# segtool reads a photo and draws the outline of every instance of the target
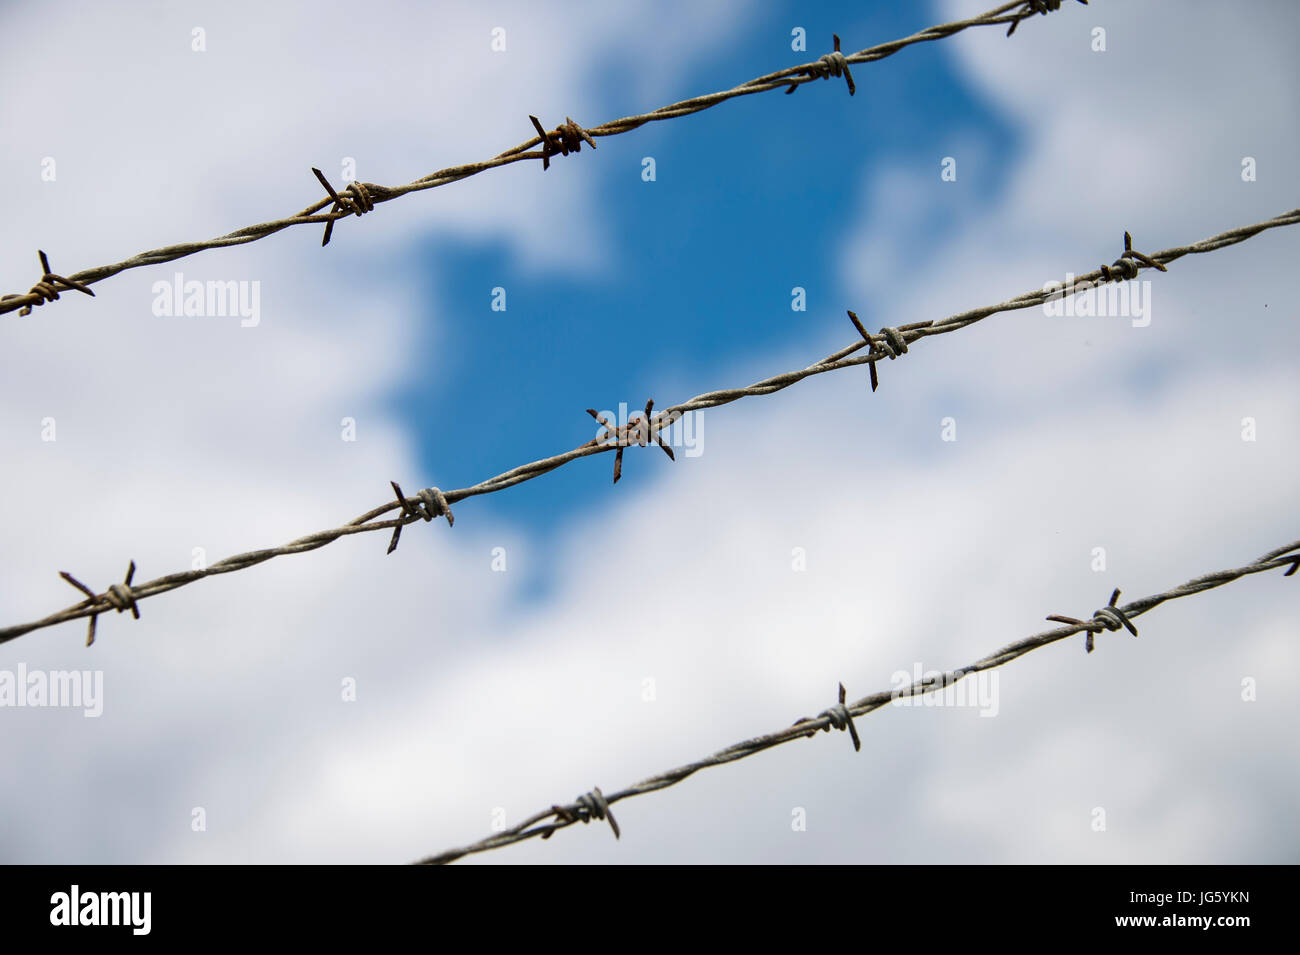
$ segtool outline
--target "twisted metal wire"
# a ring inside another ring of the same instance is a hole
[[[804,718],[783,729],[734,744],[711,755],[648,778],[629,787],[602,796],[602,811],[608,815],[610,804],[673,786],[699,771],[743,759],[798,738],[815,736],[818,730],[847,729],[852,733],[856,751],[861,747],[851,718],[866,715],[884,706],[897,697],[921,696],[951,686],[969,674],[999,667],[1040,648],[1086,630],[1090,645],[1095,632],[1113,629],[1102,618],[1097,618],[1041,632],[1010,644],[962,668],[913,682],[906,688],[876,692],[851,704],[844,704],[844,687],[840,685],[840,703],[813,718]],[[568,805],[556,805],[534,814],[516,826],[468,845],[451,849],[418,861],[420,865],[447,864],[470,854],[491,850],[536,837],[549,838],[555,831],[603,816],[591,816],[587,795]],[[1203,575],[1172,589],[1112,608],[1130,620],[1167,601],[1217,588],[1246,576],[1290,565],[1285,577],[1293,575],[1300,566],[1300,539],[1267,553],[1243,567]]]
[[[307,535],[283,545],[229,557],[206,567],[160,577],[138,585],[116,585],[119,590],[101,594],[36,621],[0,629],[0,645],[35,630],[85,617],[93,618],[108,610],[122,611],[125,597],[137,601],[178,588],[210,576],[242,570],[276,557],[314,550],[348,535],[385,530],[394,530],[389,552],[396,546],[400,527],[442,515],[451,523],[450,505],[475,496],[494,493],[535,478],[583,457],[614,451],[620,457],[629,446],[663,445],[658,436],[688,412],[721,406],[746,397],[773,394],[809,377],[864,364],[871,366],[873,388],[876,382],[875,362],[904,355],[907,344],[969,326],[997,313],[1033,307],[1058,298],[1060,293],[1041,289],[1027,292],[997,304],[968,310],[942,319],[883,328],[879,334],[868,333],[851,311],[860,339],[812,365],[765,379],[748,386],[704,393],[651,416],[652,404],[648,403],[645,414],[614,430],[603,422],[607,432],[571,450],[513,468],[470,487],[443,492],[437,488],[422,489],[409,501],[394,484],[397,499],[375,508],[341,526]],[[1131,252],[1131,236],[1125,235],[1126,252],[1118,261],[1130,262],[1133,276],[1143,268],[1159,268],[1186,255],[1206,253],[1241,242],[1268,229],[1300,223],[1300,207],[1261,223],[1239,227],[1197,242],[1148,255]],[[1101,268],[1076,277],[1076,284],[1102,282]],[[1115,281],[1122,279],[1117,266],[1109,267]],[[396,518],[379,519],[393,509],[401,512]],[[868,347],[865,355],[853,354]],[[133,601],[129,606],[139,616]]]
[[[369,211],[377,205],[407,194],[443,186],[504,165],[527,160],[540,160],[547,169],[552,157],[578,151],[584,141],[595,149],[594,138],[623,134],[646,124],[694,114],[734,98],[782,88],[792,92],[802,84],[847,71],[847,65],[881,60],[910,45],[945,38],[972,27],[1009,23],[1008,36],[1022,19],[1059,8],[1061,0],[1015,0],[972,18],[929,27],[913,35],[845,55],[836,50],[817,60],[761,76],[727,90],[683,100],[655,110],[584,129],[571,119],[547,132],[536,118],[529,117],[540,134],[488,160],[444,168],[404,185],[390,187],[372,183],[354,183],[337,193],[318,170],[313,170],[329,195],[291,216],[249,226],[209,240],[177,244],[143,252],[117,263],[86,269],[67,278],[47,274],[28,293],[0,296],[0,314],[22,309],[28,311],[58,297],[54,292],[74,289],[90,293],[86,287],[126,270],[166,263],[206,250],[254,242],[296,225],[327,224],[322,245],[328,243],[335,220]]]

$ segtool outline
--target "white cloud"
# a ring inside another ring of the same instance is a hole
[[[7,789],[0,845],[12,861],[402,861],[487,835],[495,806],[511,821],[598,784],[607,791],[829,706],[838,680],[856,697],[886,687],[894,669],[957,666],[1042,627],[1045,613],[1087,614],[1119,583],[1128,599],[1240,562],[1294,535],[1297,399],[1284,263],[1298,240],[1284,231],[1171,267],[1150,329],[1019,313],[925,343],[882,369],[883,388],[872,396],[861,369],[708,412],[706,454],[674,463],[633,448],[628,463],[660,473],[652,485],[607,488],[608,459],[573,465],[601,475],[592,510],[546,550],[464,508],[456,527],[412,525],[392,558],[375,534],[145,601],[142,621],[106,616],[89,654],[70,625],[0,647],[0,666],[104,667],[108,700],[99,722],[69,712],[5,711],[0,756],[23,785]],[[583,268],[594,247],[560,250],[539,223],[562,208],[598,233],[590,184],[559,162],[540,189],[531,165],[380,207],[385,223],[341,222],[329,250],[300,232],[183,261],[209,275],[261,277],[277,302],[257,331],[174,333],[145,312],[151,269],[107,281],[96,303],[64,302],[3,326],[5,481],[2,617],[26,620],[70,599],[56,568],[103,587],[135,555],[145,577],[186,566],[191,545],[221,556],[345,520],[385,496],[374,475],[415,478],[409,439],[379,402],[415,366],[409,348],[420,290],[376,270],[431,227],[500,239],[537,266]],[[486,862],[1280,861],[1294,856],[1295,724],[1292,582],[1272,573],[1157,609],[1086,656],[1079,637],[1002,670],[1000,716],[940,709],[887,710],[859,719],[863,753],[840,734],[792,744],[615,807],[625,836],[584,828],[481,857]],[[41,55],[84,64],[106,92],[150,88],[173,102],[88,115],[88,128],[50,148],[95,171],[101,184],[21,198],[13,219],[59,239],[56,268],[247,221],[315,197],[303,157],[349,155],[351,139],[371,145],[385,181],[488,152],[528,134],[502,117],[605,114],[580,65],[555,49],[620,48],[635,62],[659,62],[672,44],[647,38],[646,17],[590,11],[559,24],[519,7],[515,75],[493,75],[463,42],[485,32],[474,18],[392,31],[394,46],[338,33],[335,19],[286,15],[283,32],[233,36],[248,52],[222,59],[225,7],[208,11],[210,50],[198,78],[184,46],[153,76],[141,67],[186,20],[160,20],[131,57],[102,47],[123,23],[90,21]],[[990,214],[968,213],[939,261],[909,260],[895,285],[845,286],[881,316],[935,317],[1033,288],[1063,269],[1114,258],[1120,229],[1170,244],[1283,210],[1286,183],[1260,181],[1248,200],[1196,193],[1202,117],[1231,115],[1233,144],[1276,125],[1230,105],[1241,90],[1225,83],[1194,104],[1172,82],[1154,121],[1128,116],[1122,151],[1093,136],[1071,151],[1072,128],[1045,115],[1087,100],[1099,78],[1061,60],[1093,8],[1034,19],[1009,41],[970,34],[943,43],[1029,138],[1010,196]],[[1207,7],[1188,7],[1172,37],[1165,22],[1127,26],[1165,59],[1160,72],[1195,83],[1198,28],[1225,27]],[[541,560],[564,568],[557,590],[521,609],[514,575],[487,571],[490,547],[506,545],[517,568]],[[133,155],[91,151],[99,139],[136,146],[165,185],[141,191],[139,212],[121,215]],[[30,283],[31,227],[4,234],[5,287]],[[698,45],[676,46],[668,76],[706,49],[719,12],[682,7]],[[1287,71],[1285,32],[1246,24],[1253,60]],[[716,370],[719,384],[792,367],[787,353]],[[1104,73],[1107,91],[1149,81],[1153,64],[1132,58]],[[0,116],[6,128],[32,128],[35,106],[9,98]],[[1124,156],[1144,163],[1151,191],[1114,178]],[[12,13],[6,36],[17,51],[37,26]],[[429,90],[435,74],[465,84],[463,103]],[[360,417],[362,441],[336,442],[341,415]],[[31,438],[46,413],[60,419],[56,446]],[[852,242],[872,249],[889,223],[872,220]],[[170,131],[190,107],[200,143]],[[939,418],[957,416],[959,442],[939,442]],[[1259,419],[1260,441],[1239,441],[1241,416]],[[358,703],[337,702],[342,677],[358,679]],[[1244,676],[1260,680],[1259,703],[1239,702]],[[208,809],[208,832],[189,831],[191,807]],[[1109,552],[1108,573],[1088,569],[1096,545]],[[791,832],[792,808],[808,809],[808,832]],[[793,546],[807,549],[808,571],[790,571]],[[1089,830],[1095,806],[1107,809],[1108,832]],[[119,78],[91,68],[121,60]],[[218,104],[252,104],[232,118]]]

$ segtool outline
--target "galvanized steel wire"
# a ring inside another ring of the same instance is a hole
[[[245,227],[209,240],[176,244],[143,252],[117,263],[86,269],[66,277],[52,273],[44,250],[40,252],[42,275],[28,292],[0,296],[0,314],[19,310],[21,315],[58,298],[61,291],[75,290],[94,296],[89,286],[126,270],[170,262],[202,251],[251,243],[297,225],[326,224],[322,245],[328,243],[336,219],[372,211],[375,206],[408,194],[447,185],[495,168],[520,161],[539,160],[548,168],[551,157],[579,151],[583,140],[595,148],[594,138],[619,135],[649,123],[691,115],[737,97],[784,88],[790,93],[806,83],[847,73],[847,64],[867,63],[887,57],[912,44],[942,39],[972,27],[1009,24],[1009,35],[1023,19],[1059,8],[1062,0],[1016,0],[969,19],[933,26],[907,37],[887,42],[847,55],[838,52],[839,38],[835,37],[835,52],[810,62],[761,76],[727,90],[691,98],[645,113],[629,116],[584,129],[570,119],[548,132],[535,117],[529,117],[540,134],[488,160],[444,168],[399,187],[356,182],[336,192],[318,169],[311,170],[329,194],[293,215]],[[850,93],[854,85],[848,75]]]
[[[206,577],[242,570],[273,558],[315,550],[345,536],[387,530],[395,532],[389,550],[394,547],[399,529],[413,522],[450,514],[451,505],[475,496],[497,492],[543,475],[582,457],[614,451],[620,456],[627,447],[652,443],[685,413],[724,405],[745,397],[773,394],[809,377],[868,363],[874,375],[876,362],[896,357],[911,343],[966,327],[995,314],[1042,305],[1058,297],[1058,292],[1039,288],[999,303],[969,310],[937,320],[887,327],[878,334],[867,333],[851,312],[860,338],[811,366],[773,376],[745,387],[707,392],[655,414],[646,414],[564,453],[524,464],[469,487],[448,491],[427,487],[408,500],[394,484],[395,498],[338,527],[313,533],[280,546],[239,554],[200,568],[172,574],[134,585],[128,580],[92,597],[95,592],[64,571],[64,578],[88,596],[82,601],[39,620],[0,629],[0,644],[36,630],[87,616],[92,618],[87,643],[94,641],[96,617],[103,612],[129,610],[138,618],[138,601],[185,586]],[[1103,268],[1118,282],[1144,268],[1160,268],[1187,255],[1207,253],[1238,243],[1267,230],[1300,223],[1300,207],[1263,222],[1236,228],[1197,242],[1147,255],[1132,251],[1130,237],[1125,234],[1125,252],[1112,264],[1077,276],[1076,285],[1103,281]],[[380,519],[395,509],[402,512],[394,518]]]
[[[1035,634],[1010,644],[962,668],[931,676],[902,688],[877,692],[846,705],[841,684],[840,702],[815,718],[802,718],[788,727],[731,745],[711,755],[647,778],[627,788],[606,794],[596,789],[565,805],[556,804],[529,817],[521,823],[466,846],[450,849],[421,860],[418,864],[447,864],[468,855],[495,849],[539,836],[544,839],[574,824],[610,819],[616,838],[620,832],[608,807],[617,802],[672,786],[701,770],[733,762],[800,738],[813,737],[818,731],[849,730],[858,751],[858,734],[852,719],[872,712],[901,697],[921,696],[951,686],[971,674],[999,667],[1040,648],[1086,631],[1090,646],[1093,635],[1120,627],[1100,610],[1089,620]],[[1199,576],[1179,586],[1115,607],[1116,592],[1111,608],[1130,621],[1165,602],[1213,589],[1250,575],[1288,566],[1285,576],[1294,575],[1300,566],[1300,539],[1271,551],[1245,566]],[[591,810],[594,799],[600,799],[597,813]]]

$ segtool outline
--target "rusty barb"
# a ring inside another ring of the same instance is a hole
[[[882,328],[879,339],[868,333],[854,311],[848,309],[847,313],[855,328],[871,347],[873,351],[879,349],[881,353],[880,357],[888,357],[891,361],[908,352],[908,344],[904,332],[910,329],[887,326]],[[873,392],[877,390],[879,383],[875,359],[869,358],[868,363],[870,374],[871,387]]]
[[[320,169],[312,167],[312,171],[334,202],[329,214],[333,216],[352,214],[359,216],[374,209],[374,202],[365,185],[358,181],[354,181],[340,194],[336,192]],[[335,220],[331,218],[326,224],[321,246],[328,246],[332,233]]]
[[[87,599],[78,606],[87,607],[94,606],[101,602],[108,605],[90,615],[86,643],[87,648],[95,641],[98,614],[112,609],[119,613],[128,609],[132,612],[134,619],[140,619],[140,613],[131,584],[137,566],[132,559],[129,565],[128,571],[122,584],[111,584],[106,592],[101,595],[97,594],[83,583],[67,572],[60,572],[60,576],[70,584],[86,595]]]
[[[670,460],[675,461],[675,456],[670,446],[662,439],[661,431],[675,423],[677,417],[671,414],[661,414],[652,418],[653,398],[646,402],[643,416],[631,419],[623,427],[616,427],[594,409],[586,409],[588,413],[607,431],[596,439],[596,443],[606,447],[617,447],[612,482],[616,484],[621,479],[623,450],[635,443],[645,448],[652,439],[664,450]]]
[[[1007,38],[1013,35],[1020,21],[1028,18],[1038,13],[1045,15],[1050,12],[1059,10],[1064,0],[1025,0],[1024,10],[1016,15],[1016,19],[1011,22],[1006,34]],[[1087,5],[1088,0],[1077,0],[1082,4]]]
[[[1122,627],[1137,637],[1138,631],[1124,611],[1116,605],[1121,592],[1117,587],[1111,595],[1108,605],[1095,611],[1093,617],[1087,621],[1062,615],[1050,615],[1045,618],[1050,621],[1063,623],[1087,629],[1085,648],[1087,653],[1092,653],[1094,649],[1094,634],[1104,631],[1118,631]],[[1293,573],[1297,565],[1293,565],[1284,577]]]
[[[566,122],[550,132],[546,131],[537,117],[530,115],[529,117],[542,142],[542,158],[544,171],[549,169],[549,158],[554,155],[567,155],[580,152],[583,141],[588,143],[594,151],[596,143],[588,131],[566,116]]]
[[[833,34],[833,52],[822,56],[813,64],[807,66],[803,68],[804,75],[815,78],[832,79],[842,76],[846,79],[849,95],[853,96],[855,92],[855,85],[849,66],[849,61],[841,51],[841,40],[837,34]],[[799,84],[791,83],[785,94],[789,95],[795,92]]]
[[[39,306],[48,301],[58,300],[60,291],[76,290],[94,298],[94,292],[85,285],[69,278],[52,273],[46,252],[38,250],[42,273],[41,279],[28,291],[27,296],[36,296],[37,300],[24,305],[17,314],[22,318],[32,312],[33,306]],[[25,297],[17,294],[7,294],[0,297],[0,301],[23,298]]]
[[[386,553],[391,554],[397,548],[404,523],[409,523],[418,520],[429,522],[440,516],[446,516],[449,527],[454,526],[454,518],[449,504],[443,492],[436,487],[426,488],[417,492],[414,499],[407,499],[396,481],[389,481],[402,510],[402,515],[394,526],[392,535]]]
[[[1163,272],[1168,271],[1165,265],[1146,255],[1133,249],[1131,235],[1127,230],[1124,234],[1124,251],[1118,259],[1109,266],[1103,264],[1099,267],[1104,281],[1122,281],[1135,278],[1139,272],[1140,268],[1139,263]]]

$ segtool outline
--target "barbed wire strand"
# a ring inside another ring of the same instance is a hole
[[[883,59],[910,45],[944,38],[973,27],[1009,23],[1008,36],[1023,19],[1060,8],[1062,0],[1015,0],[973,18],[930,27],[915,34],[846,55],[839,51],[839,37],[834,37],[834,51],[817,60],[761,76],[733,88],[684,100],[647,113],[617,119],[586,130],[570,119],[548,132],[534,116],[529,118],[540,134],[488,160],[448,167],[401,186],[354,182],[337,193],[318,169],[311,169],[328,195],[291,216],[248,226],[210,240],[171,245],[141,253],[118,263],[87,269],[65,278],[52,273],[45,253],[41,251],[42,278],[26,293],[0,296],[0,315],[17,309],[24,316],[34,308],[59,298],[59,292],[74,290],[93,296],[88,286],[130,269],[166,263],[207,250],[250,243],[297,225],[326,224],[322,245],[328,244],[335,220],[371,211],[376,205],[413,193],[447,185],[498,167],[525,160],[541,160],[548,169],[551,157],[580,151],[583,141],[595,148],[594,138],[623,134],[646,124],[693,114],[738,97],[784,88],[791,93],[805,83],[844,75],[852,95],[854,85],[848,66]]]
[[[447,850],[419,861],[423,865],[447,864],[470,854],[492,850],[539,836],[544,839],[571,825],[609,818],[619,836],[609,806],[620,801],[676,785],[700,770],[740,760],[796,739],[815,736],[818,731],[848,730],[858,751],[860,742],[853,719],[875,711],[897,698],[919,696],[943,690],[970,674],[999,667],[1040,648],[1086,631],[1088,653],[1095,634],[1127,628],[1136,636],[1136,629],[1130,621],[1164,602],[1217,588],[1246,576],[1290,565],[1284,577],[1294,575],[1300,564],[1300,539],[1271,551],[1244,567],[1203,575],[1167,591],[1116,607],[1119,591],[1115,591],[1108,606],[1096,611],[1091,619],[1038,633],[1010,644],[964,667],[913,682],[908,687],[878,692],[846,705],[843,684],[839,688],[839,702],[814,718],[802,718],[786,728],[734,744],[711,755],[648,778],[625,789],[604,795],[598,788],[567,805],[554,805],[535,814],[517,825],[469,845]],[[1049,620],[1062,619],[1054,615]]]
[[[394,483],[395,500],[370,510],[342,526],[301,537],[285,545],[232,556],[199,569],[175,573],[133,586],[130,573],[123,584],[114,584],[100,595],[64,571],[61,576],[87,596],[83,601],[36,621],[0,629],[0,645],[30,632],[79,618],[90,617],[87,646],[94,640],[97,615],[110,611],[131,611],[138,619],[140,600],[182,587],[204,578],[246,569],[273,558],[311,551],[345,536],[392,529],[389,553],[396,547],[402,528],[412,522],[445,516],[451,524],[451,505],[475,496],[498,492],[547,473],[582,457],[616,451],[615,482],[618,477],[625,448],[663,442],[660,435],[688,412],[717,407],[747,397],[773,394],[812,376],[868,363],[875,389],[877,361],[897,358],[917,341],[972,325],[994,314],[1033,307],[1065,297],[1061,288],[1029,291],[997,304],[976,308],[941,319],[882,328],[879,334],[868,333],[853,312],[849,312],[860,339],[810,366],[764,379],[747,387],[711,391],[653,415],[653,402],[647,404],[643,415],[615,428],[601,419],[605,432],[572,450],[513,468],[473,486],[444,492],[436,487],[421,489],[409,500]],[[1300,207],[1269,220],[1230,230],[1201,241],[1148,255],[1132,249],[1131,235],[1124,233],[1125,252],[1112,264],[1074,278],[1076,292],[1109,281],[1119,282],[1137,276],[1144,267],[1165,271],[1165,265],[1187,255],[1207,253],[1238,243],[1269,229],[1300,223]],[[393,519],[379,519],[396,508],[402,513]],[[870,345],[866,355],[854,355]]]

